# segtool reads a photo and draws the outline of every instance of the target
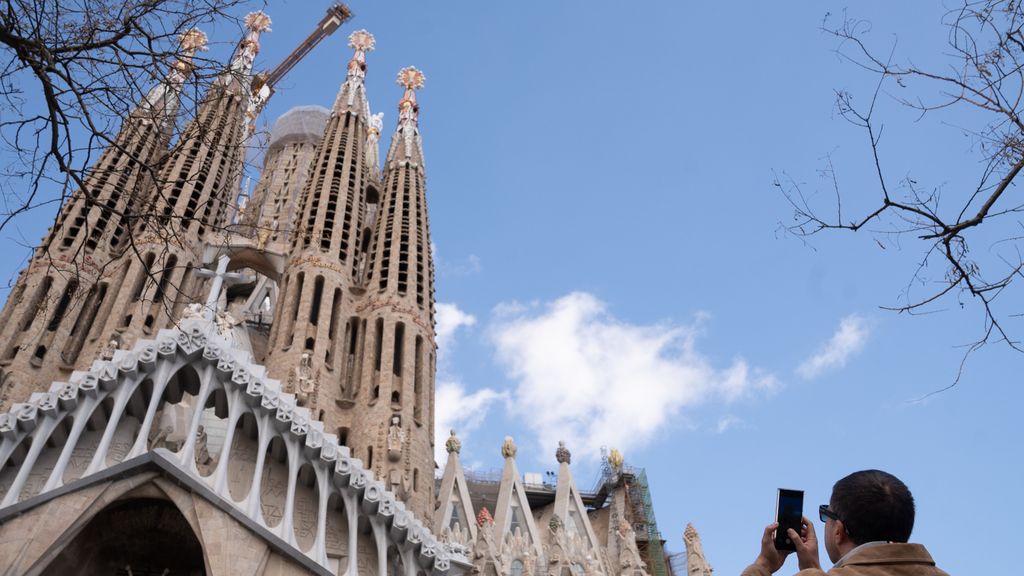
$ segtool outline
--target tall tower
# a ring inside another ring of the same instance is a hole
[[[262,12],[253,12],[245,17],[247,35],[239,44],[228,68],[218,76],[200,104],[197,115],[185,129],[179,142],[160,174],[155,194],[144,211],[133,245],[135,251],[102,331],[105,338],[130,346],[137,338],[150,335],[175,323],[188,303],[196,299],[199,278],[193,273],[200,264],[203,242],[226,225],[228,209],[237,193],[253,103],[250,93],[252,66],[259,49],[259,35],[270,28],[270,18]]]
[[[111,308],[111,301],[126,272],[126,258],[120,258],[128,248],[133,212],[149,198],[154,183],[151,175],[164,161],[178,110],[181,88],[193,68],[192,59],[196,51],[206,49],[206,35],[197,30],[190,30],[180,37],[180,56],[162,82],[152,89],[126,119],[117,135],[85,178],[83,184],[62,208],[56,223],[35,253],[29,265],[21,274],[0,316],[0,362],[7,377],[0,384],[0,410],[7,408],[12,397],[21,398],[70,372],[88,343],[97,341],[100,332],[91,329],[97,324],[102,324]]]
[[[366,196],[372,193],[371,170],[366,163],[370,116],[364,81],[366,70],[366,53],[374,49],[374,37],[363,29],[350,34],[349,45],[355,52],[348,65],[346,78],[340,88],[312,163],[299,203],[290,237],[291,247],[286,274],[283,278],[268,347],[268,363],[272,374],[283,382],[316,417],[327,423],[329,429],[344,432],[352,425],[352,382],[344,375],[351,369],[352,357],[345,339],[357,321],[353,319],[357,292],[354,280],[357,272]]]
[[[433,511],[433,439],[435,351],[433,278],[422,144],[418,128],[418,106],[415,92],[424,85],[424,75],[412,66],[399,71],[398,82],[405,90],[399,105],[399,121],[386,159],[382,194],[365,281],[366,300],[360,303],[358,312],[365,326],[360,365],[360,393],[355,400],[360,406],[351,433],[350,445],[397,494],[404,495],[407,505],[421,518],[431,518]]]
[[[301,106],[289,110],[274,123],[264,160],[263,169],[251,200],[246,206],[245,215],[241,222],[249,235],[257,240],[259,246],[289,241],[296,214],[299,196],[311,171],[311,165],[329,116],[329,110],[320,106]]]

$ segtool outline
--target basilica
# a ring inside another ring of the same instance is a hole
[[[664,546],[644,472],[610,449],[597,486],[579,486],[572,476],[570,446],[551,446],[558,473],[547,477],[519,473],[515,440],[493,448],[502,473],[487,475],[463,469],[457,432],[435,441],[435,273],[431,254],[424,138],[418,127],[424,73],[410,66],[396,73],[404,93],[397,106],[397,119],[382,157],[383,115],[371,110],[366,81],[375,40],[365,29],[348,33],[350,58],[332,107],[296,107],[276,120],[263,154],[262,172],[251,192],[242,194],[246,150],[253,145],[255,121],[280,75],[254,72],[253,63],[271,18],[257,11],[245,17],[246,34],[181,129],[182,90],[207,39],[198,29],[182,34],[178,58],[134,108],[36,249],[0,313],[0,574],[245,575],[668,575],[711,576],[695,530],[686,530],[682,562],[673,562]],[[350,12],[335,4],[311,37],[316,42],[348,23]],[[442,469],[434,463],[434,441],[444,442],[448,457]]]

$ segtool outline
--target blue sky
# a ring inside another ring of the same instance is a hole
[[[805,489],[805,511],[827,501],[833,481],[850,472],[875,466],[904,478],[918,500],[915,536],[949,573],[1009,574],[1021,504],[1020,356],[994,344],[973,355],[958,386],[920,402],[916,400],[953,382],[965,345],[981,334],[982,318],[974,302],[951,299],[924,316],[899,315],[878,308],[899,303],[921,252],[910,238],[898,244],[869,234],[820,236],[807,245],[779,232],[791,212],[772,180],[785,172],[809,191],[830,194],[818,173],[830,153],[852,209],[870,204],[876,193],[865,137],[833,112],[833,90],[846,89],[867,99],[872,79],[835,57],[835,41],[818,29],[827,12],[839,18],[846,4],[835,2],[493,2],[353,1],[357,18],[300,64],[280,86],[264,115],[268,123],[294,105],[332,103],[350,53],[344,39],[352,29],[367,28],[377,37],[377,50],[369,55],[367,84],[373,110],[385,112],[386,133],[393,129],[400,89],[393,81],[399,68],[413,63],[427,74],[420,97],[439,308],[438,426],[460,430],[464,462],[483,468],[500,468],[499,446],[506,433],[517,438],[522,471],[557,470],[553,453],[560,438],[574,450],[575,476],[585,491],[596,476],[599,446],[620,446],[630,464],[647,468],[662,534],[676,553],[687,521],[696,525],[716,574],[737,574],[757,553],[760,530],[772,520],[776,487]],[[925,185],[955,190],[978,174],[977,154],[958,128],[973,117],[953,114],[917,121],[883,98],[889,166],[894,178],[911,175]],[[871,42],[887,51],[898,38],[897,60],[939,64],[946,37],[939,3],[856,2],[847,13],[872,22]],[[270,68],[317,23],[329,2],[291,0],[266,7],[274,22],[257,63]],[[39,238],[53,213],[40,209],[2,232],[4,238]],[[26,254],[4,251],[0,272],[14,276]],[[224,28],[208,30],[214,39],[234,38]]]

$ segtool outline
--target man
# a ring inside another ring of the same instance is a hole
[[[913,498],[907,486],[893,475],[877,470],[864,470],[849,475],[835,483],[829,505],[819,507],[819,517],[825,524],[825,548],[834,566],[827,574],[831,576],[950,576],[937,567],[923,545],[907,543],[913,527],[915,510]],[[787,534],[795,544],[800,570],[797,576],[825,576],[820,566],[817,538],[811,522],[804,516],[801,534],[790,528]],[[761,551],[755,562],[744,571],[742,576],[768,576],[781,568],[789,552],[777,551],[774,546],[774,535],[779,523],[773,523],[764,530],[761,543]]]

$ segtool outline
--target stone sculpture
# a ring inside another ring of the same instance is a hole
[[[461,441],[457,438],[454,428],[450,432],[450,436],[446,442],[445,446],[448,453],[454,453],[458,454],[461,450]]]
[[[619,534],[619,567],[621,576],[647,576],[646,568],[644,563],[637,548],[635,532],[629,522],[622,520],[619,525],[618,536]]]
[[[711,576],[714,571],[706,559],[702,547],[700,537],[693,525],[688,523],[683,535],[684,542],[687,550],[687,574],[690,576]]]

